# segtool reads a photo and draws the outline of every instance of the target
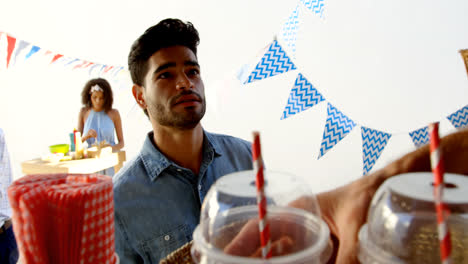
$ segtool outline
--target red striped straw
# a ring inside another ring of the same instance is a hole
[[[259,218],[259,223],[260,239],[262,250],[262,256],[265,260],[271,258],[272,254],[271,249],[270,232],[269,225],[267,221],[267,202],[266,197],[264,191],[264,166],[262,157],[261,152],[260,137],[259,132],[255,131],[253,133],[252,154],[254,170],[256,171],[257,202],[258,206]]]
[[[439,123],[433,123],[429,125],[430,141],[430,155],[432,171],[434,175],[434,194],[436,211],[437,215],[438,231],[440,246],[441,260],[443,264],[447,264],[451,263],[451,241],[449,228],[446,219],[448,211],[448,207],[443,202],[444,174],[444,165],[440,148],[439,139]]]

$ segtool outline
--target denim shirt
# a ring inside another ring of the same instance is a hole
[[[199,221],[201,205],[210,187],[218,178],[233,172],[252,169],[251,146],[247,141],[229,136],[209,133],[204,130],[203,155],[199,175],[195,175],[192,171],[176,164],[164,156],[153,143],[153,132],[149,133],[138,156],[123,167],[113,179],[114,189],[115,223],[115,237],[116,251],[120,258],[120,263],[158,263],[170,253],[192,240],[192,234]]]

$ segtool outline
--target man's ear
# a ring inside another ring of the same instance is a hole
[[[135,99],[137,103],[142,109],[146,109],[146,104],[144,96],[144,87],[136,84],[134,84],[132,88],[132,92]]]

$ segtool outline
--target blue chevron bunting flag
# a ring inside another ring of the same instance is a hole
[[[244,84],[250,83],[254,81],[263,79],[297,69],[286,53],[276,40],[269,46],[267,51],[264,55],[261,60],[256,66]]]
[[[302,4],[307,8],[313,12],[313,13],[318,15],[321,17],[322,17],[324,9],[324,0],[301,0]]]
[[[361,127],[361,131],[363,144],[363,175],[365,175],[370,171],[381,154],[391,136],[391,134],[368,128],[364,127]]]
[[[25,57],[25,59],[29,59],[33,54],[37,53],[40,49],[40,47],[36,46],[33,45],[28,53]]]
[[[457,129],[466,127],[468,124],[468,105],[466,106],[465,106],[459,110],[447,117],[448,119]]]
[[[332,148],[348,134],[356,125],[354,122],[336,108],[329,103],[328,102],[327,117],[325,128],[321,145],[320,154],[318,158],[321,158],[326,152]]]
[[[409,134],[412,140],[416,147],[419,147],[428,143],[429,141],[429,137],[428,126],[421,128],[411,132]]]
[[[298,113],[312,107],[317,104],[325,100],[324,98],[306,78],[300,73],[299,73],[297,77],[293,88],[292,89],[282,116],[281,119],[284,119],[290,116]]]
[[[292,58],[295,58],[296,46],[297,34],[299,26],[299,6],[296,6],[295,10],[292,13],[283,27],[282,32],[283,39],[289,49],[291,53]]]

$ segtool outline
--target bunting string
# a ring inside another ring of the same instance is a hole
[[[46,50],[25,40],[18,39],[10,34],[5,32],[0,32],[0,41],[2,37],[6,37],[6,47],[0,47],[0,52],[6,51],[6,60],[5,64],[7,69],[13,67],[20,59],[26,61],[37,54],[44,50],[43,55],[47,57],[51,57],[49,64],[60,65],[65,67],[69,67],[73,70],[88,70],[88,75],[96,74],[100,76],[104,75],[116,78],[120,72],[128,71],[125,67],[118,65],[111,65],[94,62],[74,57],[66,56],[62,54],[48,50]]]
[[[275,39],[271,44],[257,65],[244,83],[245,84],[261,80],[297,69],[293,60],[296,50],[296,42],[298,37],[298,29],[300,25],[300,10],[299,6],[302,5],[307,10],[323,19],[326,1],[324,0],[299,0],[298,4],[291,14],[288,18],[282,29],[282,43]],[[309,109],[325,100],[321,92],[299,71],[280,119],[283,120],[304,111]],[[349,134],[358,124],[332,104],[327,101],[327,116],[325,125],[318,160],[322,157]],[[381,131],[361,125],[361,129],[363,164],[363,175],[368,174],[372,169],[379,157],[380,157],[392,135],[391,133]],[[468,126],[468,105],[447,116],[447,118],[456,129],[462,129]],[[406,133],[417,148],[429,143],[429,131],[427,126]],[[468,50],[461,50],[460,52],[465,61],[468,66]]]

